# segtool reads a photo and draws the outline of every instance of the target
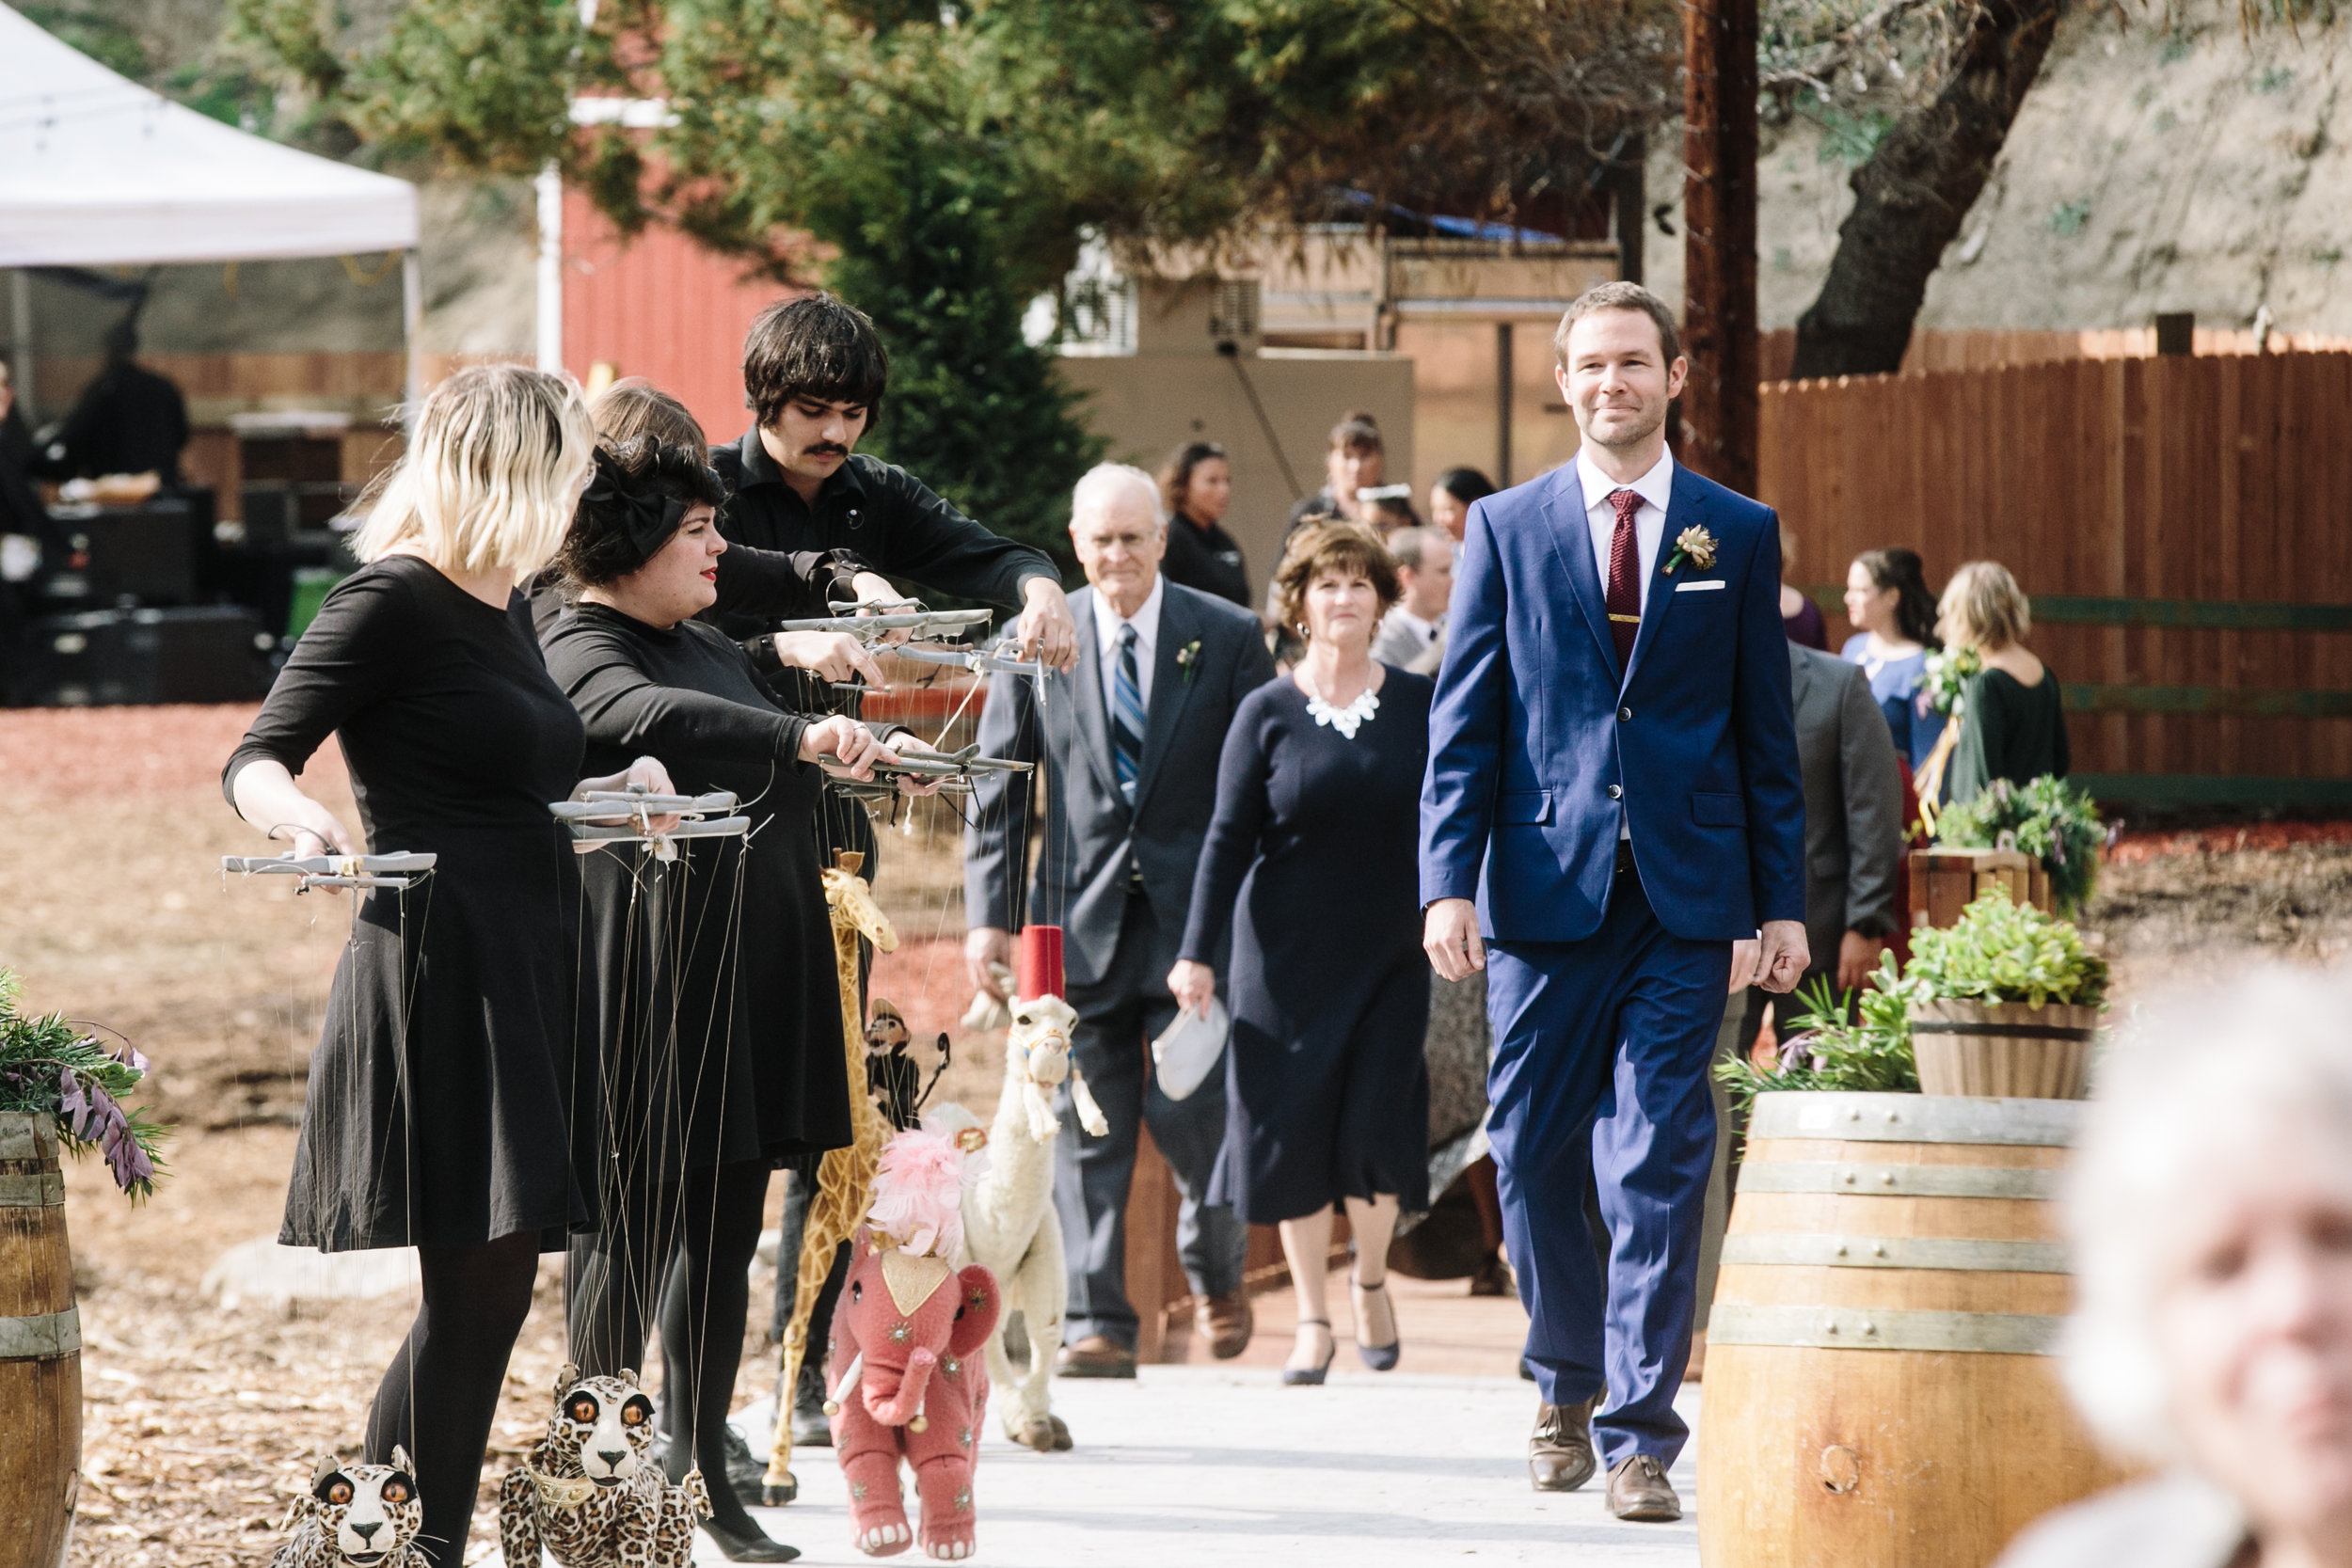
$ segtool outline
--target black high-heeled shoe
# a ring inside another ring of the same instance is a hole
[[[798,1548],[772,1539],[753,1524],[745,1534],[723,1520],[713,1518],[700,1522],[700,1527],[715,1543],[729,1560],[739,1562],[790,1562],[802,1556]]]
[[[1401,1354],[1401,1331],[1396,1323],[1393,1303],[1388,1299],[1386,1278],[1376,1287],[1361,1287],[1351,1271],[1350,1283],[1352,1295],[1356,1297],[1356,1341],[1359,1356],[1367,1368],[1375,1371],[1388,1371],[1397,1367]],[[1369,1344],[1363,1339],[1364,1315],[1361,1299],[1377,1293],[1387,1302],[1391,1329],[1397,1331],[1397,1337],[1382,1347]]]
[[[1326,1320],[1301,1320],[1298,1326],[1319,1326],[1324,1328],[1330,1342],[1319,1366],[1305,1369],[1286,1367],[1282,1370],[1281,1382],[1283,1386],[1320,1386],[1325,1383],[1327,1372],[1336,1354],[1336,1340],[1329,1336],[1329,1323]]]

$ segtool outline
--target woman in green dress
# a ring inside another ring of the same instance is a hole
[[[2024,641],[2031,627],[2028,601],[2007,568],[1994,562],[1971,562],[1958,568],[1940,599],[1937,631],[1948,648],[1975,650],[1982,664],[1963,687],[1960,731],[1946,778],[1947,800],[1963,803],[2002,778],[2020,785],[2043,775],[2066,776],[2070,769],[2070,753],[2058,680]]]

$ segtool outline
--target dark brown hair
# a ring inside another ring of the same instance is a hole
[[[1282,626],[1295,627],[1302,622],[1305,594],[1316,577],[1326,570],[1359,571],[1371,581],[1383,612],[1397,603],[1403,594],[1392,558],[1370,529],[1344,521],[1320,520],[1303,524],[1291,537],[1273,580]]]
[[[1568,306],[1554,335],[1555,356],[1561,367],[1567,368],[1569,337],[1576,323],[1587,316],[1604,310],[1620,310],[1646,314],[1659,330],[1662,356],[1661,370],[1670,368],[1674,360],[1681,355],[1678,331],[1673,313],[1660,298],[1639,284],[1619,280],[1595,285]]]
[[[1925,580],[1922,558],[1909,547],[1894,546],[1866,551],[1854,559],[1879,590],[1894,589],[1899,594],[1896,614],[1899,629],[1905,638],[1931,648],[1942,645],[1936,634],[1937,600]]]
[[[1171,518],[1179,515],[1195,469],[1202,463],[1213,460],[1231,462],[1220,444],[1210,441],[1191,441],[1177,448],[1163,464],[1156,476],[1167,515]]]
[[[665,446],[684,448],[692,453],[698,463],[708,465],[708,445],[704,430],[683,404],[641,376],[618,379],[589,402],[589,410],[601,444],[615,447],[634,437],[648,436]]]
[[[720,506],[726,497],[719,476],[684,446],[662,443],[649,436],[638,436],[617,443],[598,443],[596,474],[577,510],[573,524],[552,564],[562,576],[565,595],[576,598],[580,589],[607,584],[640,569],[669,540],[665,538],[649,549],[630,527],[632,511],[655,500]]]
[[[863,312],[826,292],[776,302],[761,311],[746,333],[742,367],[747,404],[762,427],[773,425],[795,400],[862,404],[871,417],[877,411],[888,379],[888,357],[871,320]]]
[[[1346,451],[1385,452],[1385,441],[1374,415],[1366,411],[1358,410],[1347,413],[1332,430],[1328,439],[1328,450],[1334,451]]]

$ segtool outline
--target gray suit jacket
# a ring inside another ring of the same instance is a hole
[[[1900,780],[1891,735],[1859,665],[1790,642],[1793,707],[1805,805],[1806,928],[1814,969],[1834,971],[1839,939],[1849,929],[1871,936],[1889,936],[1896,929],[1895,881],[1902,833]]]
[[[1228,729],[1240,701],[1274,673],[1256,616],[1224,601],[1168,581],[1163,600],[1136,805],[1131,809],[1118,788],[1097,645],[1092,588],[1070,596],[1079,652],[1073,673],[1048,681],[1042,705],[1031,679],[1001,674],[993,678],[977,733],[984,755],[1036,762],[1032,774],[986,774],[975,781],[973,820],[965,834],[965,904],[967,924],[1014,929],[1027,922],[1059,923],[1064,928],[1065,978],[1073,987],[1097,984],[1112,968],[1134,873],[1156,920],[1160,952],[1150,956],[1140,973],[1158,978],[1173,967],[1184,934],[1195,871],[1215,807],[1220,756]],[[1042,843],[1023,909],[1015,892],[1029,853],[1040,791],[1044,800]]]
[[[1417,632],[1395,615],[1385,616],[1375,631],[1370,650],[1373,658],[1398,668],[1407,668],[1434,646],[1442,648],[1442,632],[1434,644],[1423,641]]]

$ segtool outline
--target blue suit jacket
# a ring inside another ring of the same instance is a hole
[[[1472,504],[1435,703],[1422,807],[1422,898],[1473,897],[1487,940],[1577,942],[1601,926],[1621,824],[1628,826],[1644,889],[1664,927],[1688,941],[1752,937],[1762,920],[1804,918],[1803,790],[1791,713],[1790,669],[1778,602],[1780,557],[1773,512],[1676,465],[1668,516],[1628,676],[1622,682],[1575,464]],[[1664,571],[1678,534],[1696,524],[1718,542],[1713,565]]]

